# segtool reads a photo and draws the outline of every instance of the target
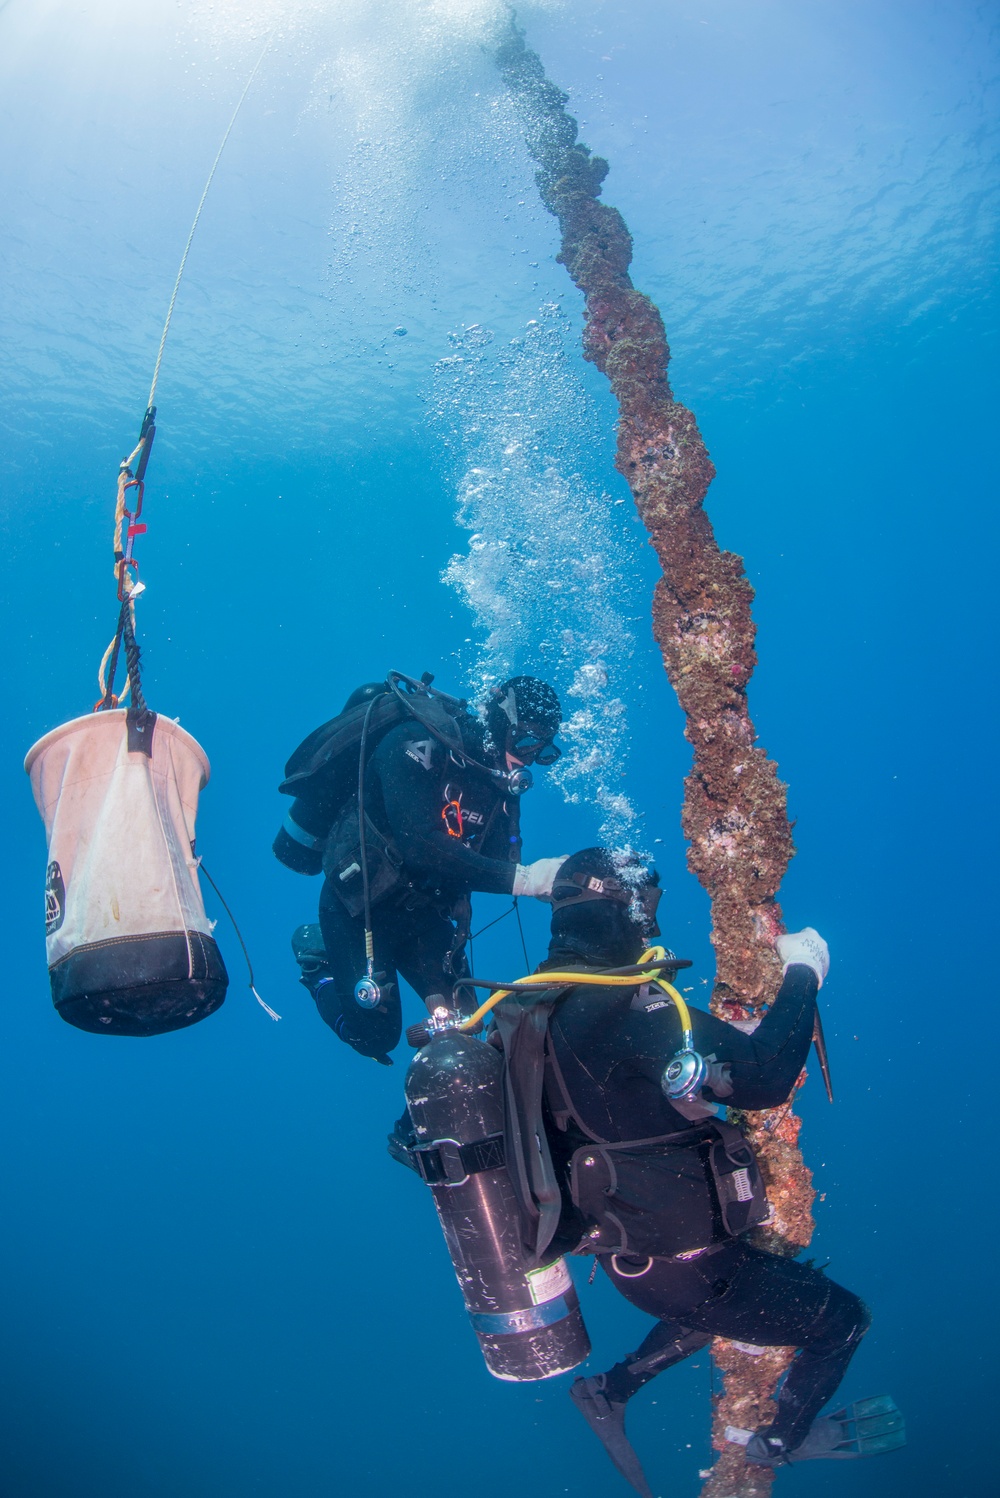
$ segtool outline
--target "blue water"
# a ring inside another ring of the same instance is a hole
[[[426,1194],[383,1153],[403,1075],[361,1061],[320,1024],[292,966],[287,935],[314,911],[318,890],[270,857],[284,757],[358,683],[395,666],[467,690],[510,663],[550,668],[578,717],[569,744],[577,775],[535,789],[525,809],[528,854],[546,857],[612,834],[654,851],[664,876],[667,938],[711,978],[706,899],[686,871],[678,815],[687,746],[648,627],[653,562],[613,463],[613,409],[600,377],[578,357],[580,300],[555,260],[556,234],[482,44],[488,0],[353,0],[332,4],[8,0],[0,11],[4,277],[0,303],[5,981],[0,1128],[3,1498],[314,1498],[323,1494],[439,1498],[627,1494],[568,1403],[565,1382],[512,1389],[485,1374]],[[720,543],[743,554],[757,594],[760,660],[751,699],[761,738],[790,784],[799,853],[782,892],[790,925],[816,924],[834,953],[824,1003],[838,1101],[831,1109],[813,1076],[802,1099],[805,1147],[821,1192],[813,1252],[873,1306],[874,1326],[844,1386],[850,1397],[891,1390],[909,1418],[909,1449],[871,1464],[802,1467],[778,1479],[787,1495],[994,1495],[995,1356],[996,786],[996,7],[963,0],[636,0],[524,5],[530,39],[611,169],[605,191],[635,235],[635,279],[664,310],[678,395],[695,409],[720,474],[707,501]],[[244,925],[275,1025],[248,995],[232,933],[219,927],[233,982],[224,1010],[194,1030],[144,1043],[95,1039],[61,1024],[49,1004],[40,909],[45,844],[20,761],[35,737],[93,704],[98,661],[115,623],[110,534],[116,464],[135,440],[170,287],[198,195],[235,101],[272,25],[273,43],[226,151],[194,245],[161,375],[139,614],[148,698],[202,741],[214,765],[199,824],[200,850]],[[702,1355],[636,1400],[629,1423],[657,1494],[693,1498],[707,1458],[710,1368]],[[645,1323],[602,1283],[581,1291],[599,1370],[636,1344]],[[480,970],[512,973],[521,961],[509,921],[478,943]],[[600,742],[614,744],[614,774],[586,762]],[[527,923],[533,961],[545,945],[542,910]],[[514,547],[516,589],[503,590],[503,545]]]

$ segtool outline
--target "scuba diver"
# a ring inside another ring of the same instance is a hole
[[[551,685],[530,676],[516,676],[491,690],[483,722],[464,703],[432,688],[429,673],[418,681],[393,671],[384,682],[365,684],[350,695],[341,714],[311,734],[289,760],[280,790],[296,798],[273,845],[278,860],[298,873],[326,875],[319,902],[319,922],[298,927],[291,941],[302,975],[324,1021],[357,1052],[388,1066],[402,1027],[398,980],[400,973],[428,1005],[461,1009],[469,1003],[458,990],[469,970],[465,955],[473,891],[547,899],[561,858],[547,858],[522,866],[519,798],[533,783],[529,765],[553,765],[560,753],[553,741],[561,720],[560,703]]]
[[[534,1254],[592,1253],[619,1293],[658,1322],[637,1350],[604,1373],[575,1380],[570,1395],[620,1471],[645,1498],[650,1490],[624,1429],[627,1403],[652,1377],[702,1349],[717,1335],[760,1346],[794,1346],[797,1353],[776,1398],[776,1418],[764,1429],[744,1433],[747,1460],[769,1468],[812,1459],[864,1457],[905,1444],[903,1421],[888,1395],[866,1400],[824,1417],[819,1412],[835,1392],[870,1323],[869,1313],[858,1297],[812,1266],[756,1248],[745,1235],[769,1210],[753,1151],[739,1127],[717,1116],[719,1104],[751,1110],[776,1108],[788,1099],[807,1057],[816,1018],[816,996],[830,965],[827,945],[811,928],[777,939],[784,977],[772,1006],[750,1034],[708,1013],[691,1010],[667,978],[688,965],[667,952],[658,980],[626,986],[577,986],[515,992],[497,1005],[491,1039],[505,1051],[507,1163],[517,1190],[523,1240]],[[597,847],[574,855],[560,866],[552,889],[551,948],[537,972],[632,972],[657,928],[658,875],[621,865]]]

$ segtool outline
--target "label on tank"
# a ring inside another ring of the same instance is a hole
[[[552,1264],[525,1272],[532,1300],[535,1305],[541,1305],[553,1300],[562,1295],[572,1287],[572,1280],[565,1259],[561,1257]]]

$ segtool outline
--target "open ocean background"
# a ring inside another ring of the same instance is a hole
[[[395,667],[466,691],[505,663],[552,672],[577,719],[563,788],[542,777],[523,808],[529,858],[588,845],[603,822],[654,852],[664,878],[664,936],[711,978],[706,899],[686,869],[678,813],[689,750],[648,626],[653,562],[613,462],[614,410],[603,379],[579,356],[580,299],[554,256],[558,238],[483,43],[489,0],[226,0],[9,0],[0,7],[0,409],[4,1008],[0,1108],[3,1498],[627,1497],[566,1395],[568,1381],[512,1388],[486,1375],[425,1190],[384,1153],[409,1052],[383,1070],[341,1046],[296,982],[289,932],[314,913],[319,886],[282,870],[269,847],[286,804],[274,791],[288,753],[360,683]],[[781,896],[790,927],[817,925],[834,954],[823,1003],[838,1101],[830,1108],[815,1073],[802,1094],[805,1152],[817,1176],[816,1258],[872,1305],[875,1324],[842,1389],[847,1399],[890,1390],[910,1423],[906,1452],[861,1464],[815,1464],[778,1475],[786,1498],[990,1498],[997,1493],[997,683],[997,6],[965,0],[538,0],[519,15],[594,150],[611,160],[604,198],[621,209],[635,239],[634,278],[664,312],[678,397],[694,408],[719,472],[707,503],[720,544],[743,554],[755,588],[760,660],[750,697],[761,739],[789,783],[799,851]],[[148,475],[139,624],[150,705],[182,721],[212,758],[198,847],[243,925],[275,1025],[251,999],[233,933],[219,923],[232,986],[222,1012],[192,1030],[145,1042],[94,1038],[60,1022],[50,1005],[41,924],[45,845],[21,761],[36,737],[89,708],[116,613],[110,548],[116,465],[135,442],[170,289],[196,202],[235,102],[272,26],[275,36],[224,155],[187,267],[158,391],[159,431]],[[693,1498],[708,1452],[710,1367],[704,1355],[662,1378],[633,1404],[629,1428],[657,1494]],[[650,1325],[602,1280],[581,1292],[598,1371],[626,1353]],[[523,962],[510,920],[476,944],[479,970],[513,975]],[[527,920],[532,962],[544,954],[545,909]],[[612,744],[615,773],[585,767],[594,742]],[[505,902],[479,897],[480,924]]]

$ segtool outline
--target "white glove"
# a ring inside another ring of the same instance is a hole
[[[797,964],[807,965],[816,973],[820,988],[829,970],[830,960],[827,943],[814,928],[806,927],[801,932],[782,934],[775,943],[777,952],[784,965],[782,973],[786,973],[790,965]]]
[[[542,900],[550,899],[557,872],[569,855],[563,855],[559,857],[540,859],[526,866],[517,864],[513,885],[513,895],[533,897]]]

